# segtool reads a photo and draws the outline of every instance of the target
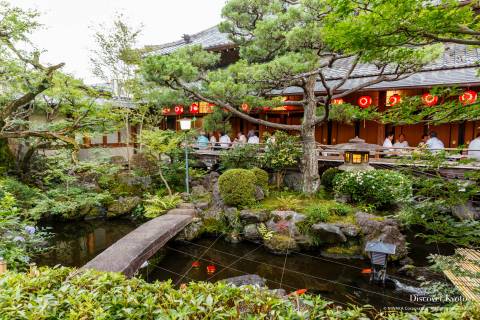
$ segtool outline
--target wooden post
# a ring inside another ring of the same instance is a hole
[[[7,265],[6,261],[2,260],[4,259],[0,257],[0,275],[1,275],[7,271]]]

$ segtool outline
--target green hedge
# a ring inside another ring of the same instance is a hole
[[[325,189],[329,190],[330,192],[333,188],[333,181],[336,175],[342,172],[342,171],[337,168],[328,168],[328,169],[324,171],[321,177],[321,185],[323,185]]]
[[[390,170],[371,170],[373,171],[347,172],[336,175],[333,182],[335,195],[340,196],[344,195],[349,196],[352,202],[372,205],[376,207],[384,207],[396,204],[407,202],[412,199],[412,182],[410,178],[401,173]]]
[[[256,180],[255,184],[260,187],[265,191],[268,189],[269,181],[269,177],[268,173],[264,170],[259,168],[254,168],[250,170],[255,174]]]
[[[223,200],[224,200],[225,204],[233,206],[243,206],[251,204],[255,201],[255,193],[256,177],[253,171],[243,169],[229,169],[219,177],[219,190]]]
[[[176,290],[170,282],[159,282],[149,283],[137,278],[127,279],[119,274],[88,271],[71,278],[68,276],[75,270],[61,267],[61,268],[42,268],[26,273],[8,272],[0,277],[0,319],[128,319],[292,319],[369,319],[361,308],[338,309],[318,296],[303,295],[299,303],[296,295],[283,299],[269,291],[250,286],[236,287],[222,283],[190,283]],[[425,309],[416,316],[403,314],[378,315],[377,319],[480,319],[480,305],[468,304],[464,306],[447,307],[435,314]]]

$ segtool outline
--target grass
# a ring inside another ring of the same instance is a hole
[[[350,256],[355,255],[362,254],[362,248],[358,245],[353,244],[355,245],[343,246],[335,246],[327,248],[324,251],[325,253],[335,255],[345,255]]]

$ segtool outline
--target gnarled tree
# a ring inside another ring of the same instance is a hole
[[[177,92],[180,99],[200,100],[214,104],[249,122],[282,130],[299,131],[302,142],[303,156],[301,165],[303,176],[303,191],[309,194],[315,193],[319,186],[318,162],[315,135],[315,126],[328,122],[333,100],[344,97],[378,83],[403,79],[418,71],[425,64],[436,57],[438,49],[434,47],[405,45],[400,37],[394,45],[376,46],[372,45],[349,48],[338,35],[342,34],[340,17],[355,20],[358,12],[332,10],[337,1],[331,0],[309,0],[299,1],[277,0],[229,0],[223,10],[223,15],[226,20],[221,26],[221,30],[228,33],[240,49],[240,60],[224,69],[218,69],[219,54],[207,52],[198,47],[189,47],[167,55],[150,55],[144,61],[142,71],[146,79],[156,83],[164,90],[168,88]],[[303,122],[298,125],[279,124],[256,118],[242,111],[240,107],[243,103],[259,106],[270,105],[291,105],[303,107],[304,113]],[[282,101],[273,97],[285,95],[292,91],[300,92],[303,98],[299,101]],[[367,70],[370,76],[359,81],[350,81]],[[356,29],[358,34],[371,33],[372,29]],[[348,1],[352,6],[358,1]]]

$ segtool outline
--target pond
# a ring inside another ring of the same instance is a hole
[[[191,242],[170,242],[151,259],[147,268],[142,269],[140,275],[148,281],[171,279],[177,285],[191,281],[215,281],[247,274],[256,274],[266,279],[270,288],[284,288],[288,293],[304,288],[310,293],[318,294],[339,304],[372,305],[378,309],[389,306],[402,306],[419,307],[419,303],[412,303],[408,292],[395,289],[392,285],[383,286],[370,283],[369,274],[364,272],[371,267],[366,259],[335,259],[322,257],[319,251],[295,253],[288,256],[271,254],[261,245],[244,242],[235,245],[220,238],[207,237]],[[75,267],[80,267],[137,226],[129,220],[98,221],[50,224],[53,235],[51,242],[55,250],[37,259],[37,264],[53,266],[58,264]],[[439,249],[441,254],[451,254],[451,248],[426,245],[422,241],[409,236],[410,249],[417,265],[427,265],[426,255]],[[388,273],[391,278],[405,288],[418,286],[418,282],[397,274],[395,267],[389,266]]]

